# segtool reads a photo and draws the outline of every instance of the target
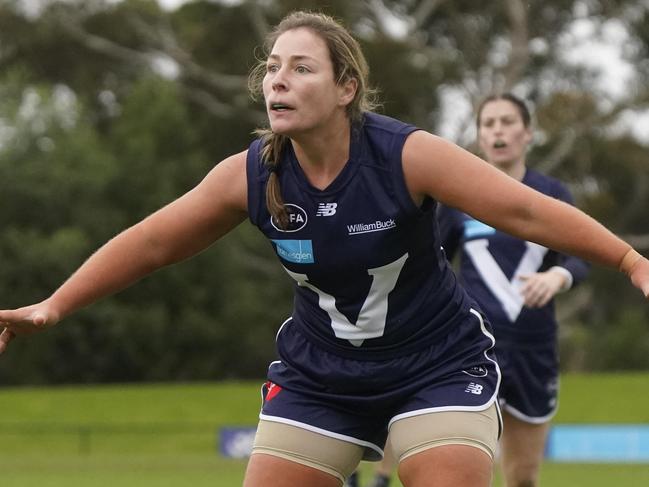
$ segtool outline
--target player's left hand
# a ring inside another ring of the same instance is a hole
[[[522,275],[518,278],[524,282],[521,288],[521,293],[524,299],[525,306],[533,308],[541,307],[548,303],[563,287],[567,277],[561,273],[551,270],[543,272]]]

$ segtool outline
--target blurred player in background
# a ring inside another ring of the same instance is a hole
[[[589,266],[581,259],[561,254],[534,243],[522,240],[495,229],[455,209],[442,205],[438,213],[442,244],[449,260],[461,252],[459,274],[460,281],[492,323],[496,340],[497,357],[503,375],[499,395],[505,426],[500,445],[502,468],[508,487],[538,486],[539,472],[551,419],[557,410],[559,364],[557,336],[557,324],[553,299],[557,294],[568,290],[586,277]],[[481,153],[490,164],[517,180],[543,193],[571,204],[573,200],[567,188],[559,181],[528,168],[526,164],[526,154],[533,137],[530,112],[525,102],[511,93],[486,97],[478,109],[476,118],[478,142]],[[395,460],[387,454],[377,467],[374,477],[365,487],[388,487]],[[468,371],[479,377],[483,370]]]
[[[503,412],[504,430],[500,445],[501,464],[507,487],[538,486],[539,472],[551,419],[556,412],[559,374],[558,327],[553,298],[559,293],[567,291],[586,277],[589,267],[582,259],[558,253],[543,246],[511,236],[450,207],[441,206],[439,214],[442,244],[450,261],[460,251],[459,276],[461,282],[492,323],[496,340],[496,353],[503,376],[498,395]],[[565,185],[555,179],[528,168],[526,164],[527,149],[533,138],[530,113],[524,101],[510,93],[486,97],[477,111],[477,134],[480,151],[487,161],[511,177],[549,196],[573,204],[573,199]]]

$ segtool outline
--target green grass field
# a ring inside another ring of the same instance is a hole
[[[0,484],[4,487],[115,487],[163,487],[167,486],[226,487],[241,485],[246,461],[220,458],[217,452],[218,428],[225,425],[255,425],[260,404],[259,383],[216,383],[181,385],[147,385],[0,389]],[[562,377],[560,410],[554,423],[649,423],[649,395],[641,393],[649,381],[649,374],[569,375]],[[632,487],[649,484],[649,465],[568,464],[545,463],[541,480],[545,486]],[[363,464],[361,474],[366,481],[370,476],[372,464]],[[494,485],[501,485],[498,477]]]

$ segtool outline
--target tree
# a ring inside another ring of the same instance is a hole
[[[260,56],[264,34],[287,12],[295,8],[324,10],[345,22],[359,38],[370,62],[372,82],[380,88],[383,112],[445,134],[471,149],[474,136],[471,109],[489,92],[509,89],[529,99],[535,107],[538,139],[529,159],[540,169],[569,182],[580,206],[641,248],[649,250],[649,223],[642,213],[649,206],[647,140],[636,137],[624,121],[646,109],[649,96],[649,7],[644,1],[564,0],[499,0],[485,6],[469,0],[383,0],[315,2],[290,0],[226,2],[193,1],[170,13],[145,0],[52,2],[37,16],[26,16],[16,0],[0,5],[0,141],[1,185],[6,200],[0,211],[5,230],[1,236],[3,306],[14,306],[45,297],[100,243],[196,184],[217,160],[248,145],[253,129],[265,124],[264,108],[247,97],[246,74]],[[0,363],[0,377],[7,383],[189,379],[261,376],[273,354],[273,333],[291,310],[290,284],[267,243],[246,223],[212,249],[186,263],[162,271],[137,286],[72,317],[61,328],[28,341],[20,341]],[[588,282],[562,302],[564,363],[573,368],[620,366],[620,347],[645,331],[646,305],[632,292],[617,293],[621,277],[597,268]],[[577,27],[586,25],[600,39],[612,28],[627,35],[624,52],[632,69],[627,88],[614,97],[600,86],[597,69],[572,63],[568,57]],[[640,351],[629,365],[644,367]],[[619,337],[601,331],[622,329]]]

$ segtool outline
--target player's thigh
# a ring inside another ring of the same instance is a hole
[[[248,468],[246,474],[245,487],[284,487],[300,485],[319,487],[340,486],[355,469],[363,456],[364,448],[357,444],[286,423],[262,420],[259,424]]]
[[[428,487],[433,485],[437,487],[489,487],[491,484],[493,467],[491,458],[482,450],[462,444],[449,444],[428,449],[406,458],[399,466],[398,470],[400,479],[405,487]]]
[[[291,487],[300,486],[323,487],[340,487],[343,483],[339,478],[325,472],[303,464],[277,456],[260,453],[252,453],[246,471],[243,487]]]
[[[497,404],[493,404],[483,411],[446,411],[430,412],[407,417],[394,422],[390,430],[390,438],[394,453],[399,461],[399,474],[406,487],[414,487],[430,485],[433,480],[435,486],[474,487],[490,485],[493,458],[501,428],[501,422]]]
[[[503,435],[501,439],[501,451],[502,459],[506,469],[509,465],[513,468],[537,468],[542,461],[544,453],[546,441],[550,426],[550,422],[538,423],[532,423],[524,421],[504,411],[503,414],[504,428]]]
[[[489,458],[493,459],[502,427],[499,406],[494,402],[483,410],[448,410],[429,412],[420,412],[397,420],[392,423],[389,435],[393,453],[398,462],[402,462],[407,458],[425,450],[448,445],[465,445],[481,451]]]

